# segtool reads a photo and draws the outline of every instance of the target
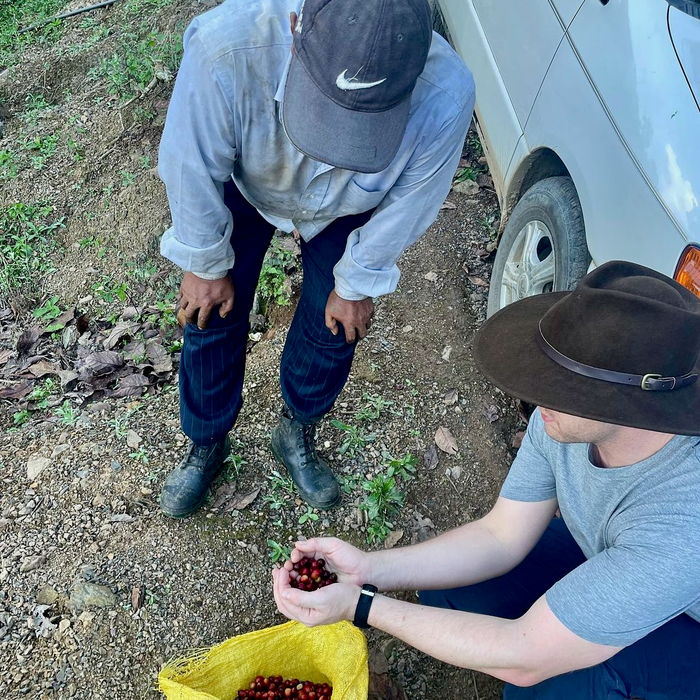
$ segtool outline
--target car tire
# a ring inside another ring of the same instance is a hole
[[[572,289],[586,273],[590,262],[581,207],[573,181],[568,176],[542,179],[525,192],[513,210],[499,243],[492,272],[488,302],[487,315],[490,316],[513,301],[535,294]]]

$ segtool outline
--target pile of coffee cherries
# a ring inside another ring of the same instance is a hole
[[[247,689],[239,690],[237,696],[239,700],[245,699],[266,700],[328,700],[332,695],[332,688],[328,683],[316,684],[310,681],[301,681],[295,678],[291,679],[284,679],[280,676],[270,676],[266,678],[262,676],[256,676]]]
[[[291,586],[300,590],[307,591],[314,591],[323,587],[337,582],[337,574],[326,571],[324,559],[314,559],[306,557],[302,557],[299,562],[293,564],[293,568],[299,575],[290,581]]]

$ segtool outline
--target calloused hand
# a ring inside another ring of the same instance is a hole
[[[365,337],[370,329],[374,310],[373,300],[369,298],[358,301],[343,300],[333,289],[328,298],[325,313],[325,325],[334,335],[338,335],[338,323],[342,324],[344,329],[347,343],[352,343]]]
[[[177,315],[178,321],[183,328],[186,323],[195,323],[199,329],[206,329],[213,308],[220,305],[219,314],[223,319],[233,308],[235,296],[234,286],[229,275],[217,280],[204,280],[190,272],[186,272],[183,277],[180,288],[179,310]]]
[[[285,568],[275,568],[272,573],[274,597],[279,611],[289,619],[296,620],[310,627],[320,625],[332,624],[339,621],[353,619],[354,614],[360,594],[360,587],[354,584],[337,582],[312,592],[305,592],[291,587],[289,571]]]

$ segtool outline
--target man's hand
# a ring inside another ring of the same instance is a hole
[[[352,343],[366,336],[371,326],[371,321],[374,314],[374,306],[371,297],[360,301],[352,301],[341,299],[334,290],[329,295],[325,311],[325,325],[334,335],[338,334],[338,323],[342,324],[344,329],[347,343]]]
[[[337,538],[330,537],[326,538],[314,538],[296,543],[291,555],[291,560],[285,562],[284,568],[291,574],[293,563],[297,562],[304,556],[314,559],[324,559],[328,570],[337,574],[339,582],[354,584],[360,586],[366,583],[371,583],[370,579],[371,575],[368,554]]]
[[[223,318],[233,309],[235,294],[234,287],[229,275],[217,280],[204,280],[189,272],[185,272],[181,283],[178,320],[183,327],[187,323],[195,323],[199,329],[206,329],[212,310],[220,304],[219,315]]]
[[[360,586],[353,584],[339,582],[322,588],[312,592],[305,592],[291,587],[289,571],[285,568],[275,568],[272,573],[274,597],[279,610],[284,615],[290,619],[296,620],[310,627],[320,625],[332,624],[342,620],[349,620],[353,619],[360,593]]]

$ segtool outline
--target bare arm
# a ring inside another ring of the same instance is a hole
[[[515,621],[464,612],[427,607],[404,602],[377,595],[370,610],[369,623],[434,657],[451,664],[484,672],[516,685],[525,686],[533,685],[554,676],[601,663],[614,655],[621,648],[592,643],[580,638],[563,625],[550,610],[544,597],[540,598],[524,616]]]
[[[368,568],[366,582],[375,584],[382,590],[405,590],[449,588],[477,583],[506,573],[522,561],[540,539],[556,510],[556,500],[537,502],[522,502],[499,498],[494,507],[484,518],[464,525],[435,538],[413,546],[368,554]]]

